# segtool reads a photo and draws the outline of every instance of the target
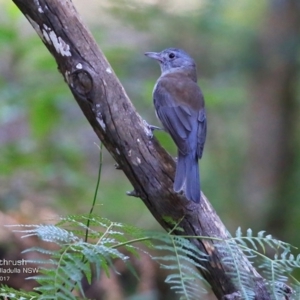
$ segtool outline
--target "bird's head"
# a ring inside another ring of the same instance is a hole
[[[184,69],[192,71],[196,71],[196,65],[194,60],[183,50],[175,48],[169,48],[159,52],[146,52],[145,55],[158,61],[160,65],[162,74],[173,72],[175,72],[181,69]]]

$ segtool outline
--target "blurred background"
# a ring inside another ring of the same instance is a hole
[[[74,5],[92,32],[99,46],[105,54],[137,110],[148,123],[159,125],[154,113],[152,101],[152,89],[160,73],[158,64],[142,55],[147,51],[160,51],[168,47],[176,47],[185,49],[197,61],[199,82],[205,97],[208,121],[208,134],[203,157],[200,163],[203,190],[224,223],[233,234],[239,225],[245,230],[250,227],[255,231],[263,230],[300,248],[300,134],[300,71],[300,5],[298,0],[244,0],[240,1],[218,0],[133,0],[121,1],[73,0]],[[74,100],[55,64],[54,60],[28,22],[12,2],[0,0],[2,9],[0,13],[0,229],[0,253],[2,257],[17,257],[25,243],[2,225],[20,223],[45,223],[59,215],[88,213],[91,205],[95,188],[99,163],[99,141]],[[114,161],[104,149],[103,170],[96,210],[97,214],[115,221],[128,223],[147,229],[161,230],[141,201],[125,195],[132,188],[126,177],[114,168]],[[156,132],[156,136],[167,150],[175,157],[176,153],[174,144],[166,133]],[[159,280],[151,286],[158,292],[153,299],[168,298],[167,289],[161,288]],[[112,300],[138,295],[138,288],[120,291],[121,298],[113,295]],[[16,279],[11,285],[30,289],[28,282]]]

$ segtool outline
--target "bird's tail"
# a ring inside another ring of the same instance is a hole
[[[196,203],[200,203],[200,176],[199,172],[198,159],[195,154],[182,155],[179,151],[174,184],[174,191],[179,192],[183,190],[187,199],[192,201]]]

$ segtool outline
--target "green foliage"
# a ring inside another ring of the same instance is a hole
[[[200,273],[195,271],[195,267],[203,270],[207,270],[200,264],[204,261],[208,262],[208,255],[202,252],[186,239],[179,236],[167,235],[166,234],[159,236],[154,234],[153,238],[156,242],[158,239],[162,243],[154,246],[155,249],[168,253],[160,256],[152,257],[159,262],[162,268],[169,270],[172,272],[165,280],[177,294],[181,295],[181,299],[197,299],[199,295],[207,292],[206,289],[201,286],[201,282],[208,285],[205,279]]]
[[[227,273],[229,274],[232,281],[238,288],[239,292],[243,299],[254,300],[255,294],[253,288],[254,281],[252,277],[248,271],[248,268],[244,266],[240,266],[240,262],[241,262],[243,258],[243,254],[238,246],[233,239],[229,240],[225,240],[216,244],[218,251],[223,255],[222,262],[228,269]]]
[[[275,238],[270,235],[266,235],[264,231],[260,231],[255,237],[251,229],[247,229],[245,237],[239,227],[235,237],[227,240],[220,241],[216,244],[218,250],[223,254],[223,263],[230,271],[231,278],[238,288],[243,299],[250,300],[255,299],[255,295],[253,289],[255,282],[255,278],[250,276],[247,267],[240,265],[243,253],[247,257],[250,263],[257,267],[261,274],[264,278],[271,294],[275,299],[279,299],[289,291],[286,290],[287,284],[291,284],[295,292],[295,299],[300,296],[298,292],[300,286],[300,282],[292,275],[296,269],[300,269],[300,254],[296,257],[291,253],[291,249],[296,247],[281,241]]]
[[[35,289],[36,294],[29,293],[30,297],[39,295],[39,299],[76,299],[72,291],[76,290],[84,295],[81,281],[85,276],[91,284],[92,273],[91,264],[96,271],[96,279],[102,271],[108,276],[111,269],[114,269],[114,261],[119,258],[132,269],[129,263],[129,256],[121,253],[125,250],[135,256],[146,247],[162,254],[151,258],[161,263],[162,267],[170,271],[166,281],[176,293],[182,295],[183,299],[194,299],[206,290],[199,288],[199,282],[205,279],[196,272],[193,267],[203,268],[199,262],[207,259],[207,255],[201,253],[186,239],[174,235],[147,232],[132,226],[109,221],[108,219],[93,215],[88,217],[72,215],[61,219],[57,225],[17,225],[20,229],[15,231],[24,233],[23,237],[36,236],[41,240],[58,246],[58,250],[50,250],[34,247],[23,252],[34,252],[48,256],[48,259],[27,261],[40,265],[40,274],[27,278],[36,280],[40,285]],[[11,292],[2,287],[2,294]],[[86,239],[86,230],[88,230],[88,243]],[[18,295],[18,291],[13,291]]]
[[[272,237],[272,235],[266,235],[264,231],[258,232],[257,236],[254,236],[252,230],[248,229],[245,236],[243,236],[240,228],[236,231],[236,236],[234,239],[239,245],[240,249],[244,252],[252,263],[257,265],[259,270],[267,281],[272,295],[275,295],[275,299],[280,299],[279,296],[285,293],[282,289],[290,280],[291,284],[295,291],[299,290],[300,282],[293,276],[293,272],[297,269],[300,270],[300,253],[295,257],[292,253],[292,249],[296,249],[296,247]],[[272,252],[273,259],[269,258]],[[297,291],[295,297],[300,295]],[[261,252],[259,251],[259,247],[261,248]],[[267,252],[270,255],[266,255]],[[248,246],[249,243],[251,247]]]
[[[56,295],[56,299],[76,299],[72,292],[75,286],[82,292],[81,280],[84,276],[90,281],[92,276],[91,271],[90,264],[94,265],[97,271],[97,276],[99,279],[99,270],[104,271],[108,276],[109,272],[109,267],[113,267],[113,260],[119,258],[125,262],[129,259],[117,249],[123,242],[124,238],[117,239],[117,235],[122,235],[129,231],[133,232],[129,226],[125,228],[122,224],[116,223],[94,216],[89,219],[91,225],[89,238],[98,241],[95,243],[89,243],[84,241],[87,217],[70,216],[61,219],[60,226],[48,225],[35,226],[31,229],[23,230],[26,236],[30,236],[35,235],[44,241],[54,243],[59,246],[59,250],[55,251],[45,252],[44,249],[34,248],[29,249],[25,252],[32,251],[50,255],[50,261],[54,268],[44,267],[41,268],[41,274],[30,278],[36,280],[41,285],[35,289],[44,297],[52,295]],[[124,242],[124,247],[132,252],[132,247]],[[101,231],[97,231],[92,227],[99,227]],[[124,228],[123,232],[118,231],[118,228]],[[62,228],[62,226],[68,227],[68,230]]]
[[[21,299],[26,300],[28,299],[33,300],[37,299],[38,300],[40,296],[38,293],[34,292],[23,291],[17,290],[8,286],[4,285],[3,285],[1,286],[0,287],[0,296],[4,298],[2,299],[20,300]],[[50,299],[49,297],[48,299]]]
[[[196,269],[208,272],[202,264],[209,263],[210,257],[200,251],[185,237],[154,232],[148,232],[132,226],[112,221],[95,215],[85,216],[72,215],[60,219],[59,223],[55,225],[16,225],[19,229],[15,231],[23,233],[23,237],[36,236],[43,241],[58,245],[57,250],[33,247],[23,252],[34,252],[44,255],[46,259],[27,261],[40,265],[40,274],[27,278],[36,280],[39,284],[33,292],[27,293],[2,286],[0,290],[0,296],[15,295],[14,299],[67,299],[77,299],[74,293],[75,289],[84,298],[82,279],[86,278],[90,284],[92,278],[98,278],[103,271],[108,277],[111,270],[115,270],[114,265],[115,260],[122,260],[137,277],[135,272],[130,264],[130,255],[138,256],[140,252],[147,253],[145,247],[157,254],[150,257],[159,263],[161,267],[169,271],[166,281],[175,292],[183,299],[199,299],[200,294],[206,293],[203,283],[207,286],[205,279]],[[288,292],[287,287],[288,280],[292,280],[292,286],[294,290],[293,299],[298,299],[300,282],[293,277],[293,271],[300,268],[300,254],[296,257],[291,254],[291,245],[260,232],[255,236],[250,229],[243,235],[239,228],[235,237],[224,240],[216,238],[204,237],[195,237],[204,240],[213,241],[216,249],[223,257],[222,264],[241,295],[242,299],[251,300],[255,297],[253,289],[256,277],[248,272],[248,268],[241,264],[243,253],[247,256],[251,264],[257,265],[273,298],[279,299]],[[270,250],[274,250],[273,258],[266,254]],[[125,256],[124,250],[131,254]]]

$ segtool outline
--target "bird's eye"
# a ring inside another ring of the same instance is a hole
[[[172,59],[176,56],[175,55],[174,53],[170,53],[169,56],[170,59]]]

